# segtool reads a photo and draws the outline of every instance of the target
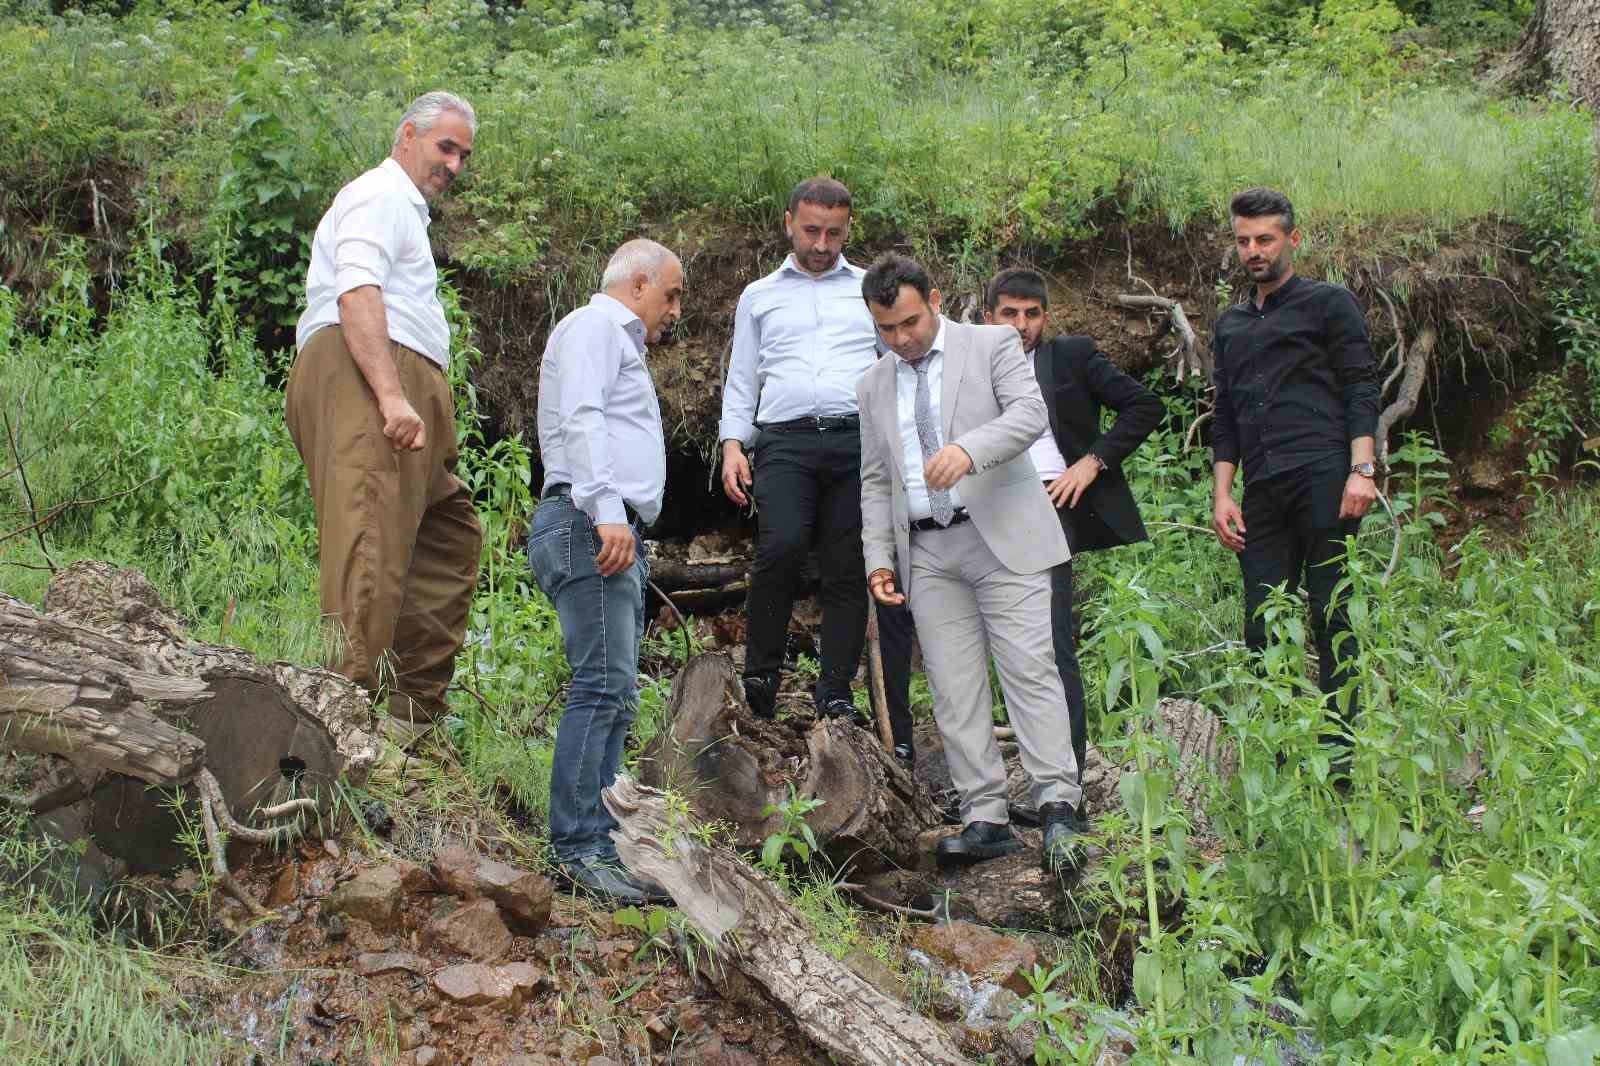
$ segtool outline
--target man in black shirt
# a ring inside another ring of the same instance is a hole
[[[1301,238],[1289,199],[1275,190],[1253,188],[1234,196],[1230,208],[1237,252],[1255,284],[1253,294],[1218,317],[1214,338],[1216,399],[1213,429],[1214,469],[1213,528],[1221,544],[1239,554],[1245,590],[1245,642],[1256,651],[1265,645],[1265,621],[1258,615],[1269,588],[1285,583],[1292,591],[1303,578],[1309,593],[1322,690],[1336,709],[1339,694],[1353,679],[1350,664],[1358,651],[1344,606],[1333,595],[1344,574],[1343,545],[1377,497],[1373,451],[1380,393],[1364,315],[1348,289],[1295,275],[1292,260]],[[1232,486],[1241,461],[1245,469],[1243,508],[1233,500]],[[1353,686],[1342,716],[1352,721],[1358,706]]]

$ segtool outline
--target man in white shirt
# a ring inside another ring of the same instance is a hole
[[[863,294],[883,342],[893,352],[859,381],[864,562],[872,595],[884,605],[908,604],[915,619],[953,782],[960,795],[963,832],[938,842],[935,857],[944,865],[972,863],[1005,855],[1022,847],[1010,827],[1005,769],[993,734],[987,664],[991,651],[1045,831],[1044,865],[1059,871],[1074,861],[1081,788],[1067,708],[1050,637],[1050,568],[1070,557],[1064,533],[1027,452],[1048,423],[1044,404],[1014,328],[953,323],[940,315],[940,296],[920,263],[891,253],[877,260],[863,278]]]
[[[684,276],[678,257],[657,242],[640,239],[623,244],[612,256],[602,276],[602,292],[558,322],[548,340],[540,370],[536,424],[545,479],[529,535],[528,555],[533,575],[557,611],[572,679],[556,738],[549,809],[550,839],[559,873],[569,885],[590,895],[628,904],[666,899],[655,883],[640,881],[621,867],[610,834],[617,824],[602,804],[601,791],[615,779],[628,731],[636,715],[639,646],[645,631],[644,597],[649,571],[641,531],[660,515],[665,485],[665,448],[658,402],[645,352],[680,315]]]
[[[741,507],[757,501],[758,541],[748,597],[744,687],[751,710],[764,718],[773,715],[791,612],[811,544],[818,547],[823,615],[815,705],[820,716],[853,717],[851,684],[861,660],[868,604],[861,576],[860,443],[855,384],[877,358],[876,334],[860,297],[862,270],[841,256],[852,216],[849,189],[834,179],[819,176],[802,182],[793,189],[783,222],[793,250],[779,269],[748,286],[739,299],[720,422],[725,495]],[[909,681],[909,620],[897,611],[883,611],[886,686],[891,694],[897,753],[906,761],[911,755],[910,718],[903,710]]]
[[[473,149],[477,118],[466,100],[437,91],[414,100],[395,132],[391,157],[342,188],[316,229],[307,278],[307,306],[297,326],[298,353],[287,384],[286,419],[306,467],[318,518],[321,602],[325,621],[337,629],[334,668],[381,699],[387,693],[394,730],[408,742],[442,716],[477,577],[481,532],[471,497],[453,472],[457,457],[453,399],[446,377],[451,336],[437,292],[437,273],[428,239],[429,205],[462,172]]]

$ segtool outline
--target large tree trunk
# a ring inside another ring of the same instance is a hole
[[[733,663],[725,654],[709,653],[694,657],[674,680],[671,723],[651,745],[639,769],[646,784],[685,794],[699,820],[732,824],[736,846],[755,848],[783,825],[783,815],[768,811],[793,797],[823,801],[806,818],[822,850],[837,866],[869,871],[918,863],[921,834],[943,821],[937,809],[867,729],[838,721],[799,723],[759,720],[748,713]]]
[[[1574,97],[1600,112],[1600,5],[1591,0],[1540,0],[1523,39],[1516,52],[1499,73],[1503,80],[1528,71],[1544,72],[1567,83]]]
[[[604,792],[604,802],[620,825],[614,836],[620,856],[629,869],[654,879],[669,891],[679,909],[716,948],[716,964],[734,966],[758,983],[791,1014],[808,1037],[839,1061],[864,1066],[961,1066],[970,1062],[940,1027],[867,983],[817,945],[783,893],[734,854],[704,846],[684,830],[661,792],[639,786],[623,774]]]
[[[100,846],[138,871],[172,868],[189,858],[177,839],[180,824],[168,798],[205,768],[216,778],[231,814],[243,823],[257,807],[271,807],[295,798],[313,798],[327,812],[337,778],[362,782],[376,758],[369,701],[360,689],[333,673],[281,663],[262,664],[243,650],[190,640],[141,573],[86,560],[51,579],[43,614],[10,597],[0,597],[1,746],[59,754],[80,771],[113,771],[88,800],[90,830]]]

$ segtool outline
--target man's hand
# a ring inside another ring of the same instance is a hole
[[[870,593],[877,602],[889,606],[898,606],[905,603],[906,597],[897,591],[894,573],[889,569],[877,569],[868,576],[868,585]]]
[[[948,443],[934,453],[924,464],[924,479],[928,488],[936,490],[946,490],[952,487],[964,476],[973,470],[973,461],[965,450],[958,445]]]
[[[1220,543],[1226,548],[1235,552],[1241,552],[1245,547],[1245,526],[1241,509],[1231,495],[1214,496],[1213,519],[1213,529]]]
[[[747,457],[740,442],[736,440],[723,441],[723,460],[722,485],[726,496],[739,507],[747,506],[749,502],[748,491],[753,483],[752,471]]]
[[[595,560],[602,576],[607,577],[615,575],[633,564],[635,557],[635,538],[631,526],[625,523],[605,523],[594,526],[602,544]]]
[[[1343,494],[1339,515],[1340,519],[1359,518],[1365,515],[1377,497],[1377,491],[1375,480],[1360,474],[1352,473],[1347,479]]]
[[[380,414],[384,420],[383,434],[391,441],[394,450],[421,450],[426,444],[426,429],[422,419],[402,393],[396,393],[379,402]]]
[[[1086,454],[1068,468],[1065,472],[1050,483],[1046,489],[1055,508],[1075,508],[1086,490],[1093,484],[1101,469],[1098,459],[1093,454]]]

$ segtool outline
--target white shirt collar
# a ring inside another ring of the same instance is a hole
[[[640,353],[644,352],[646,345],[646,332],[642,319],[623,303],[605,292],[593,294],[590,305],[601,310],[627,333]]]
[[[786,258],[781,270],[816,280],[822,280],[834,274],[851,272],[851,266],[845,257],[841,254],[833,266],[819,276],[814,275],[800,267],[792,251]]]
[[[413,205],[427,209],[427,201],[398,161],[391,156],[383,160],[379,167],[398,179],[407,194],[408,198]]]

